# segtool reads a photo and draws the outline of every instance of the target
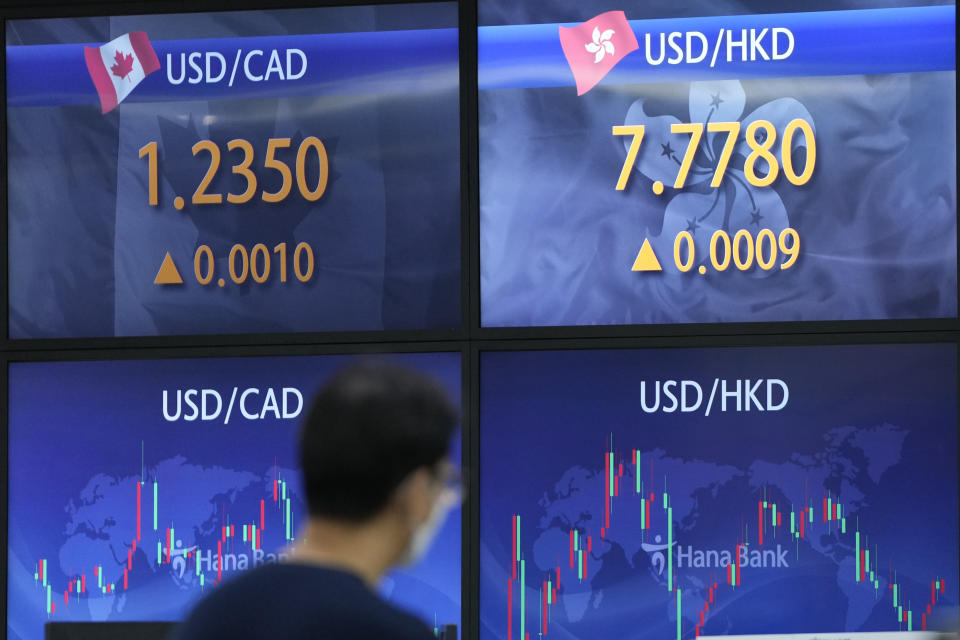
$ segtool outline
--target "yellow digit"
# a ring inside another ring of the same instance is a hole
[[[268,140],[268,143],[264,165],[265,167],[277,170],[282,176],[282,184],[280,190],[274,193],[263,192],[262,197],[264,201],[273,203],[283,201],[288,195],[292,187],[292,174],[288,165],[274,157],[277,149],[290,147],[291,142],[290,138],[276,138]]]
[[[645,125],[626,125],[624,126],[612,126],[613,135],[618,136],[632,135],[633,137],[623,166],[616,186],[616,190],[625,190],[630,175],[635,164],[636,159],[645,131]]]
[[[731,249],[730,236],[723,230],[721,229],[714,232],[711,238],[710,245],[710,259],[714,269],[721,272],[727,269],[731,260]],[[717,256],[717,241],[722,240],[724,256],[722,262],[718,261]]]
[[[692,135],[684,155],[678,175],[674,184],[674,189],[682,189],[685,183],[701,139],[703,132],[703,123],[675,123],[671,125],[671,133],[678,134],[688,133]]]
[[[254,151],[252,145],[247,140],[241,139],[235,139],[228,142],[227,146],[228,150],[241,149],[244,153],[244,158],[242,163],[233,167],[232,172],[245,178],[247,183],[247,188],[244,193],[237,195],[228,192],[227,199],[230,203],[240,204],[245,203],[252,199],[256,192],[257,186],[257,181],[256,177],[250,169],[254,156]]]
[[[267,247],[261,243],[257,243],[253,248],[250,254],[250,268],[251,274],[255,282],[262,284],[269,278],[270,270],[270,256]],[[262,255],[263,263],[263,268],[258,274],[257,261],[257,255]]]
[[[283,242],[274,247],[274,253],[279,256],[280,264],[280,281],[285,283],[287,280],[287,266],[286,262],[287,256],[287,246],[286,242]]]
[[[711,182],[711,187],[719,187],[726,170],[735,147],[736,141],[739,135],[741,125],[740,122],[714,122],[707,125],[707,132],[726,132],[727,136],[717,164],[714,176]]]
[[[158,145],[155,140],[142,147],[139,151],[139,158],[147,157],[148,161],[148,201],[151,206],[158,206]]]
[[[781,270],[788,269],[794,265],[799,255],[800,249],[800,238],[798,232],[792,228],[786,228],[779,234],[779,250],[790,258],[780,265]],[[785,241],[788,237],[792,239],[790,247],[786,246]]]
[[[781,153],[784,174],[789,182],[798,186],[805,184],[809,181],[813,174],[816,158],[816,146],[815,137],[810,124],[803,119],[793,119],[786,127],[783,133]],[[806,157],[803,173],[798,176],[794,171],[792,161],[792,138],[798,128],[804,135],[807,146]]]
[[[759,233],[756,239],[756,260],[761,269],[766,271],[772,269],[775,263],[777,255],[777,242],[772,230],[768,229],[762,229]],[[768,257],[764,259],[764,240],[766,240],[768,245],[769,251]]]
[[[737,269],[741,271],[746,271],[751,267],[754,259],[754,248],[752,234],[747,229],[741,229],[734,235],[732,250],[732,255],[734,263]],[[747,248],[747,254],[745,259],[741,260],[741,244],[744,240]]]
[[[194,263],[195,271],[195,275],[199,284],[206,285],[212,281],[214,274],[214,260],[212,251],[208,245],[200,245],[196,251]],[[206,260],[207,266],[206,275],[201,275],[201,261],[204,257]]]
[[[306,283],[312,278],[314,269],[314,255],[311,246],[305,242],[300,242],[295,249],[293,257],[293,266],[295,275],[299,281]],[[301,269],[301,253],[306,254],[306,269]]]
[[[746,132],[746,139],[751,151],[746,160],[744,168],[744,172],[749,183],[756,187],[763,187],[771,185],[775,180],[779,172],[779,168],[776,158],[770,151],[776,140],[776,130],[771,122],[763,120],[757,120],[748,125]],[[756,162],[759,157],[768,163],[768,174],[764,177],[758,176],[756,172]],[[762,143],[756,139],[757,129],[763,129],[766,136]]]
[[[192,198],[193,204],[217,204],[222,202],[222,194],[207,194],[206,190],[216,175],[220,163],[221,153],[219,147],[213,142],[209,140],[202,140],[195,144],[192,149],[193,156],[197,156],[202,151],[207,151],[211,156],[211,162],[206,174],[196,190]]]
[[[246,280],[249,270],[249,256],[244,246],[240,244],[236,244],[231,249],[228,262],[231,279],[237,284],[243,284]],[[238,275],[236,271],[235,256],[239,254],[241,258],[242,270]]]
[[[326,149],[322,141],[312,136],[303,140],[298,150],[296,161],[296,178],[301,195],[308,201],[317,201],[323,194],[327,186],[329,173],[329,161]],[[319,162],[319,174],[317,187],[311,191],[306,183],[306,170],[305,165],[307,152],[312,148],[316,150]]]
[[[684,273],[689,271],[693,266],[695,259],[695,247],[693,239],[691,235],[687,230],[679,232],[675,239],[674,254],[675,264],[678,270]],[[687,246],[687,259],[685,263],[681,259],[681,241],[685,242]]]

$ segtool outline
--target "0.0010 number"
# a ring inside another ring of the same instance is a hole
[[[235,284],[244,284],[248,278],[259,284],[267,282],[271,274],[271,255],[266,245],[258,242],[249,252],[245,246],[237,244],[232,247],[228,259],[228,267],[230,278]],[[313,251],[309,243],[301,242],[296,247],[292,256],[292,270],[297,280],[306,284],[313,277],[315,262]],[[215,263],[212,249],[207,245],[200,245],[195,252],[194,265],[195,275],[199,284],[208,285],[213,281],[215,274]],[[280,281],[286,283],[288,279],[287,243],[279,243],[272,251],[278,258]]]
[[[789,269],[795,264],[800,252],[800,236],[794,228],[786,228],[776,237],[771,229],[762,229],[754,239],[749,230],[743,229],[737,231],[732,240],[727,232],[721,229],[714,232],[711,238],[709,248],[709,257],[714,270],[721,272],[727,270],[731,263],[740,271],[748,271],[755,263],[763,270],[768,271],[775,268],[779,250],[787,259],[779,266],[781,270]],[[675,265],[680,272],[689,272],[696,262],[695,247],[692,235],[687,231],[682,231],[675,237],[674,252]],[[686,244],[686,259],[682,256]]]

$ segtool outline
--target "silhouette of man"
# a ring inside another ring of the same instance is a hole
[[[459,421],[457,412],[440,386],[422,374],[386,363],[365,363],[352,366],[335,375],[317,395],[301,429],[299,451],[309,516],[286,563],[267,565],[245,573],[218,588],[195,609],[178,633],[180,640],[250,640],[254,639],[317,640],[432,640],[433,634],[424,623],[387,603],[375,593],[375,586],[386,571],[397,565],[414,561],[426,550],[450,507],[459,500],[459,476],[447,456],[451,437]]]

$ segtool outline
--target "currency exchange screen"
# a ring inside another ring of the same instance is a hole
[[[656,640],[722,636],[763,640],[877,640],[958,628],[958,416],[956,344],[744,348],[493,352],[482,353],[480,409],[480,637],[484,640],[631,638]]]
[[[435,329],[460,326],[460,188],[458,34],[455,2],[312,9],[7,21],[6,26],[7,151],[10,335],[12,339]]]
[[[204,596],[240,573],[284,558],[297,539],[306,514],[296,449],[296,434],[316,389],[335,371],[352,360],[347,356],[285,357],[23,363],[11,364],[9,378],[9,480],[6,635],[10,640],[43,640],[45,622],[178,621]],[[417,565],[391,573],[380,586],[382,594],[432,627],[460,623],[461,547],[460,509],[455,509],[444,523],[431,550]],[[458,404],[461,396],[460,356],[456,353],[390,355],[389,359],[435,377]],[[458,462],[461,440],[456,438],[450,454]]]
[[[952,318],[957,316],[957,264],[955,4],[938,2],[735,2],[683,3],[479,0],[480,238],[482,324],[487,327],[621,325]]]

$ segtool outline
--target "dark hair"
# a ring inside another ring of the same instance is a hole
[[[357,521],[368,519],[385,507],[397,486],[417,468],[434,466],[446,456],[454,429],[459,421],[458,411],[436,381],[417,371],[382,361],[361,361],[338,372],[319,390],[301,428],[299,452],[309,515]]]

